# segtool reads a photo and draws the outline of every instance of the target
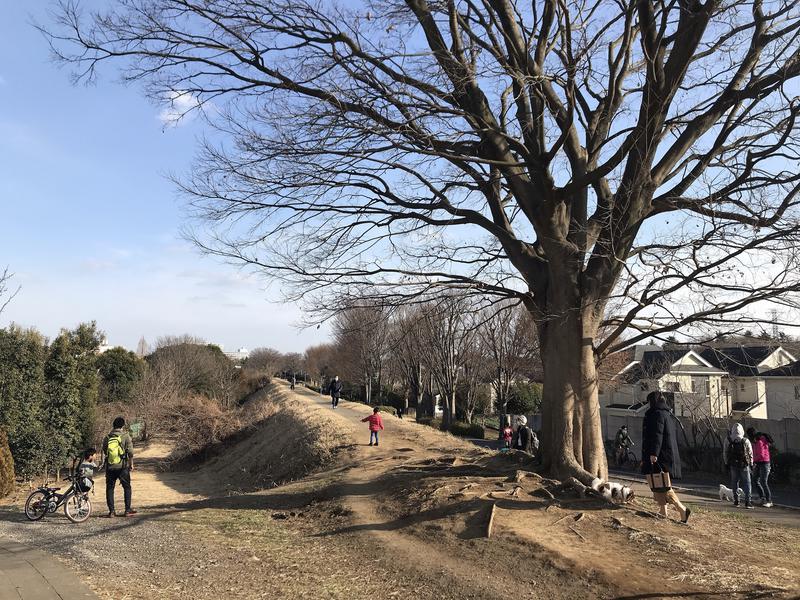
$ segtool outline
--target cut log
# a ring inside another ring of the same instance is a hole
[[[587,540],[586,539],[583,535],[579,533],[577,529],[576,529],[572,526],[570,526],[569,529],[585,542]]]

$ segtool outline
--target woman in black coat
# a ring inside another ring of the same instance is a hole
[[[653,392],[647,396],[650,406],[644,417],[643,426],[642,453],[642,473],[647,474],[662,471],[668,472],[671,477],[680,477],[680,458],[678,450],[675,420],[668,407],[664,395],[660,392]],[[691,511],[681,503],[673,489],[669,489],[662,491],[653,491],[654,499],[660,508],[660,515],[667,517],[667,505],[672,504],[678,508],[683,522],[687,521]]]

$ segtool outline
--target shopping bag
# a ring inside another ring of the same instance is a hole
[[[662,469],[656,462],[651,468],[658,468],[658,472],[652,472],[646,475],[646,478],[648,485],[653,492],[665,492],[671,490],[671,481],[670,474]]]

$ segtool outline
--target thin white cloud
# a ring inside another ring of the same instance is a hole
[[[196,116],[197,112],[200,108],[200,102],[197,96],[187,91],[176,90],[169,92],[166,96],[165,100],[167,104],[158,114],[158,118],[165,127],[175,127],[190,121]]]
[[[7,80],[1,75],[0,76],[0,86],[6,85],[7,84]]]

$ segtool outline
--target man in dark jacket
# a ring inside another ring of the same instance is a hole
[[[675,420],[668,407],[663,392],[653,392],[648,395],[650,407],[644,416],[642,442],[642,471],[645,475],[665,471],[673,477],[680,477],[680,458],[678,450]],[[667,517],[667,505],[672,504],[678,508],[681,514],[681,521],[686,522],[691,511],[681,503],[673,489],[669,488],[664,490],[653,490],[654,499],[660,507],[660,515]]]
[[[341,394],[342,390],[342,383],[336,375],[331,382],[329,387],[330,397],[331,395],[332,408],[337,408]]]

